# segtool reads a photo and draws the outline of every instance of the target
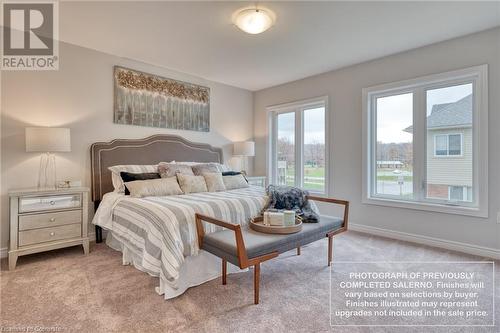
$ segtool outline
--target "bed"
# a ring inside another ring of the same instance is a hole
[[[108,167],[116,165],[150,165],[172,161],[211,162],[223,163],[223,154],[221,149],[205,144],[193,143],[179,136],[167,135],[157,135],[144,139],[131,140],[125,139],[94,143],[91,147],[91,173],[92,195],[96,210],[93,222],[96,226],[96,237],[98,241],[102,240],[102,229],[107,230],[106,244],[122,253],[123,264],[129,264],[144,272],[159,278],[159,284],[156,291],[167,299],[178,296],[190,287],[198,285],[220,276],[220,259],[198,248],[195,217],[196,213],[212,216],[218,219],[245,225],[253,217],[259,215],[267,200],[264,188],[253,186],[229,191],[196,193],[161,197],[135,198],[114,192],[111,173]],[[217,226],[206,224],[204,230],[208,233],[217,231]],[[230,266],[227,271],[236,272],[241,270],[235,266]]]

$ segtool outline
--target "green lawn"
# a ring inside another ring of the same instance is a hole
[[[306,166],[304,170],[304,175],[305,179],[304,184],[304,188],[310,190],[315,190],[320,191],[324,190],[324,181],[325,171],[324,167],[316,167]],[[398,182],[398,175],[393,173],[391,169],[383,170],[377,170],[377,180],[382,181],[391,181]],[[287,185],[292,186],[294,185],[294,168],[292,164],[287,170]],[[413,175],[404,175],[403,178],[405,182],[413,182]],[[411,170],[401,169],[402,172],[411,172]],[[310,179],[312,178],[319,178],[317,179]]]
[[[304,184],[304,188],[308,190],[319,191],[323,191],[325,186],[324,181],[325,169],[322,167],[319,168],[315,167],[306,166],[304,170],[304,175],[305,179]],[[287,185],[294,186],[294,170],[293,166],[289,166],[291,167],[287,169]],[[308,177],[317,178],[319,179],[311,179]]]
[[[397,175],[393,176],[387,175],[377,175],[377,180],[389,181],[393,181],[397,182],[398,181],[398,177]],[[411,182],[413,179],[413,177],[411,176],[405,176],[403,177],[405,182]]]

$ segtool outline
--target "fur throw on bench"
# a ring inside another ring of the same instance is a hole
[[[274,185],[269,185],[267,188],[267,194],[269,197],[268,209],[275,209],[292,210],[296,211],[297,215],[302,218],[303,222],[308,223],[315,223],[319,222],[319,213],[316,205],[307,199],[308,192],[295,187]]]

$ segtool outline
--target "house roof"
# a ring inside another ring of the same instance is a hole
[[[427,128],[432,129],[441,128],[458,127],[462,126],[467,127],[472,125],[472,94],[471,94],[453,103],[435,104],[432,108],[431,113],[427,118]],[[412,133],[413,126],[409,126],[403,130]]]

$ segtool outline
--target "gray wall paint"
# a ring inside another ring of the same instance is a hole
[[[2,95],[1,136],[2,140],[1,163],[1,237],[0,248],[6,248],[8,239],[8,190],[14,188],[32,187],[36,185],[39,157],[39,153],[25,153],[24,128],[28,126],[58,126],[71,128],[72,144],[72,152],[57,154],[58,179],[81,179],[84,185],[89,186],[90,174],[90,157],[89,148],[92,142],[105,141],[117,138],[140,138],[159,133],[170,133],[179,135],[196,142],[203,142],[224,148],[226,162],[232,155],[232,142],[253,139],[253,95],[249,91],[205,80],[162,68],[106,54],[65,43],[60,43],[60,69],[56,71],[48,71],[2,72]],[[113,65],[118,65],[166,77],[211,87],[211,127],[210,132],[183,131],[113,124]],[[230,159],[233,165],[238,166],[238,159]]]
[[[268,130],[267,106],[325,95],[329,96],[330,122],[327,127],[331,131],[330,154],[330,192],[333,196],[350,200],[352,204],[351,221],[358,224],[472,244],[492,248],[500,249],[500,224],[496,224],[496,217],[500,207],[500,153],[498,146],[500,139],[500,94],[500,28],[432,45],[308,78],[256,92],[254,96],[256,153],[255,170],[256,174],[265,174],[267,161],[266,146]],[[395,208],[380,207],[361,203],[362,149],[362,88],[462,68],[481,64],[489,64],[489,218],[487,219]]]

